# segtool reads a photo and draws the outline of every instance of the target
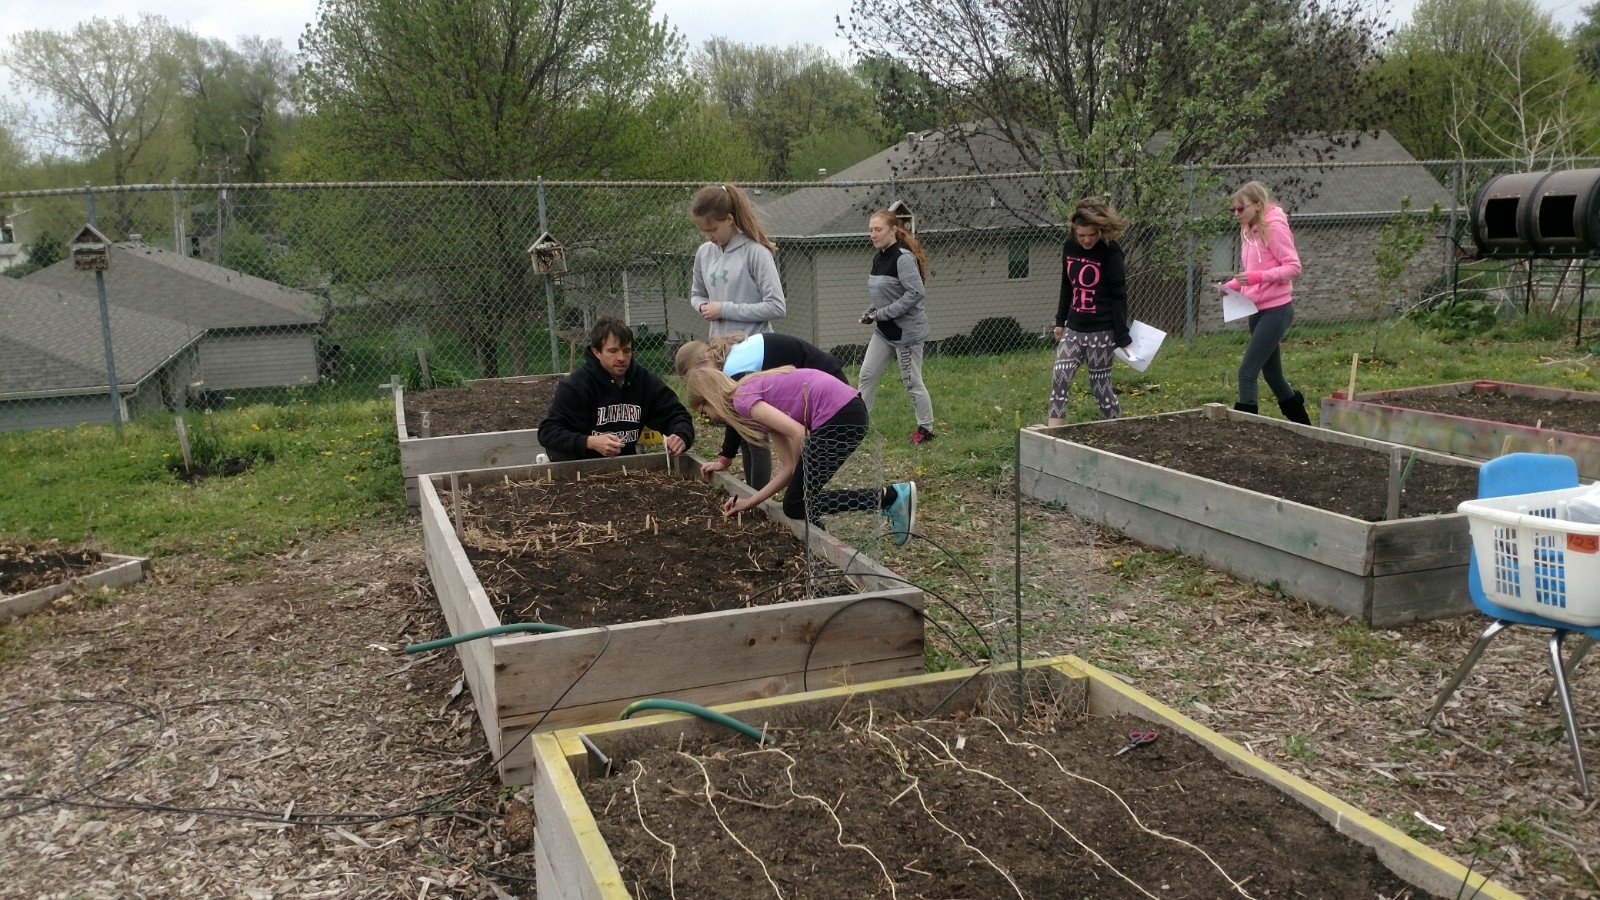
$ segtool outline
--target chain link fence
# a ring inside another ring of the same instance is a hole
[[[636,182],[508,183],[176,184],[2,193],[9,216],[0,262],[14,278],[0,278],[0,429],[56,427],[191,406],[367,396],[395,376],[416,387],[568,370],[580,357],[589,326],[600,316],[621,316],[635,328],[639,361],[666,374],[676,343],[704,335],[705,325],[688,303],[693,253],[702,239],[686,215],[696,184]],[[915,228],[928,253],[929,357],[1002,353],[1047,346],[1060,291],[1062,227],[1052,196],[1070,196],[1070,175],[1012,175],[748,185],[774,238],[789,309],[777,328],[833,351],[847,366],[859,363],[868,335],[859,321],[872,254],[865,227],[871,211],[892,206]],[[1455,291],[1473,194],[1489,177],[1518,168],[1507,161],[1295,165],[1224,169],[1224,184],[1258,178],[1273,186],[1290,215],[1306,271],[1296,284],[1297,323],[1375,319]],[[1171,248],[1173,228],[1140,222],[1126,235],[1132,315],[1184,340],[1224,328],[1210,284],[1237,270],[1239,245],[1222,195],[1189,199],[1190,215],[1216,227]],[[1531,273],[1503,261],[1469,270],[1475,289],[1558,307],[1587,279],[1587,268]],[[1417,218],[1438,203],[1437,234],[1394,275],[1379,272],[1383,227],[1400,216],[1404,197]],[[65,250],[90,222],[112,243],[104,271],[80,271]]]

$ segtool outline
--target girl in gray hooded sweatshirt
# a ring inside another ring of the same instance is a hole
[[[786,301],[773,254],[775,246],[766,234],[750,198],[737,185],[717,184],[700,188],[690,204],[690,218],[707,240],[697,250],[692,273],[691,305],[709,325],[710,338],[741,333],[751,336],[773,332],[772,320],[785,316]],[[771,478],[772,461],[770,449],[745,442],[740,450],[746,484],[760,490]]]
[[[748,196],[736,185],[715,184],[700,188],[690,206],[690,218],[707,239],[695,255],[690,304],[709,325],[710,338],[741,332],[750,335],[773,332],[772,321],[786,314],[786,301],[773,254],[776,247],[766,234]]]

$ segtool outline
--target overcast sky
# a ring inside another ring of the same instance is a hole
[[[185,25],[202,35],[234,42],[239,36],[251,34],[279,38],[293,52],[299,36],[316,16],[316,0],[87,0],[75,0],[68,6],[13,0],[5,14],[6,33],[34,29],[69,31],[77,22],[95,17],[135,19],[142,11],[164,16],[174,24]],[[741,43],[786,46],[801,43],[818,45],[848,62],[848,45],[836,33],[835,17],[848,20],[850,0],[766,0],[753,8],[750,0],[655,0],[656,17],[668,19],[687,37],[691,51],[711,37],[722,36]],[[1543,8],[1551,12],[1558,25],[1570,26],[1582,18],[1582,7],[1593,0],[1535,0]],[[1393,0],[1396,21],[1408,20],[1415,0]],[[9,81],[6,70],[0,66],[0,91],[6,90]]]
[[[135,19],[141,12],[162,15],[175,25],[185,25],[204,36],[222,38],[232,43],[238,36],[251,34],[280,38],[291,51],[316,12],[317,0],[139,0],[116,2],[109,0],[77,0],[67,7],[21,1],[7,4],[5,22],[8,32],[35,29],[69,31],[77,22],[95,17]],[[850,0],[767,0],[754,15],[750,0],[656,0],[656,18],[666,17],[688,37],[692,49],[712,36],[724,36],[739,42],[787,46],[798,42],[820,45],[842,56],[847,46],[835,36],[835,16],[848,18]]]
[[[132,0],[75,0],[68,6],[18,0],[10,4],[5,17],[7,31],[35,29],[68,30],[79,21],[93,17],[134,19],[141,11],[161,15],[175,24],[185,25],[205,36],[222,38],[231,42],[241,35],[252,34],[280,38],[291,51],[306,26],[315,18],[317,0]],[[655,0],[656,16],[667,18],[687,36],[692,49],[713,36],[723,36],[742,43],[786,46],[802,42],[822,46],[843,58],[848,47],[835,33],[835,16],[848,20],[850,0],[766,0],[754,8],[749,0]],[[1536,0],[1561,25],[1571,25],[1582,17],[1581,7],[1593,0]],[[1415,0],[1395,0],[1396,18],[1407,18]]]

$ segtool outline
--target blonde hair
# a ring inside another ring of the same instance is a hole
[[[700,365],[692,368],[684,375],[688,408],[698,412],[704,407],[709,410],[712,417],[732,427],[748,442],[756,446],[769,446],[770,434],[753,420],[734,411],[733,398],[739,384],[716,367]],[[744,379],[744,384],[763,377],[794,371],[795,366],[784,366],[748,374]]]
[[[690,369],[685,375],[687,405],[696,412],[704,411],[712,418],[733,427],[752,446],[769,446],[770,436],[750,419],[736,413],[733,408],[733,396],[738,384],[718,369],[703,364]]]
[[[752,240],[764,246],[770,251],[776,252],[776,245],[766,233],[753,203],[745,192],[736,185],[726,184],[706,185],[698,191],[691,202],[690,215],[693,219],[713,218],[719,221],[732,216],[735,228],[749,236]]]
[[[869,223],[875,219],[881,219],[892,228],[896,241],[905,245],[912,253],[917,263],[920,276],[925,282],[928,278],[928,273],[926,256],[923,248],[916,236],[902,226],[898,217],[895,213],[887,209],[880,209],[869,215]]]
[[[674,358],[674,367],[677,375],[682,379],[693,368],[704,364],[707,347],[706,342],[698,340],[691,340],[679,347]]]
[[[1079,201],[1070,217],[1070,224],[1075,227],[1094,227],[1102,238],[1109,241],[1115,240],[1127,230],[1129,223],[1117,213],[1113,206],[1103,198],[1089,197]]]
[[[1264,218],[1265,213],[1272,200],[1270,192],[1266,185],[1259,181],[1252,180],[1239,187],[1232,195],[1231,202],[1235,204],[1244,203],[1257,204],[1257,209],[1251,220],[1241,224],[1242,229],[1253,229],[1258,235],[1263,246],[1270,246],[1269,227]]]
[[[681,379],[694,367],[708,365],[720,369],[724,366],[733,347],[747,339],[747,335],[742,332],[719,336],[708,341],[691,340],[680,347],[675,356],[674,365],[676,372]]]

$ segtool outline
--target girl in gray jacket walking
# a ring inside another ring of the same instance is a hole
[[[900,376],[910,396],[918,425],[910,440],[919,445],[935,439],[933,406],[922,376],[923,349],[929,330],[925,301],[926,256],[917,238],[902,228],[894,213],[883,208],[870,215],[868,235],[876,251],[867,283],[870,304],[860,321],[875,328],[860,368],[859,387],[866,406],[871,409],[878,383],[891,356],[897,360]]]

